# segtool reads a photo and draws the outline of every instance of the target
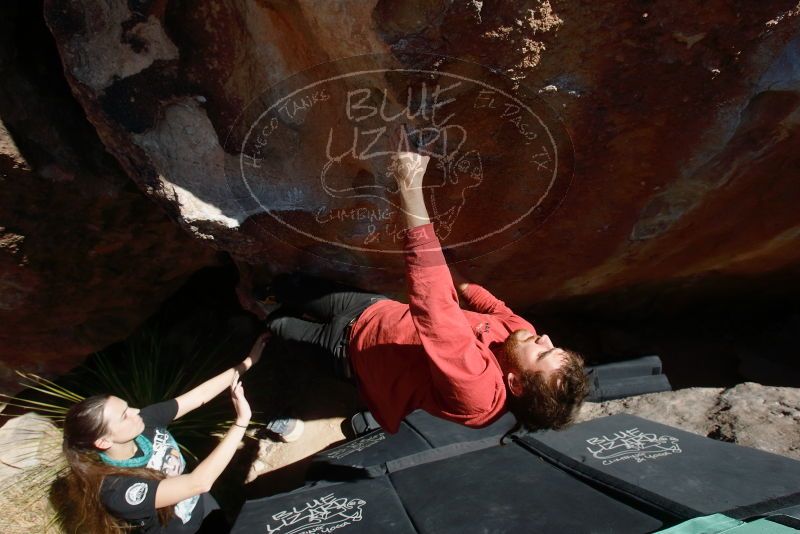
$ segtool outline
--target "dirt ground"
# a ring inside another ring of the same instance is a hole
[[[319,354],[289,343],[272,340],[265,350],[262,361],[244,377],[245,393],[254,412],[253,423],[263,423],[276,416],[287,415],[301,419],[304,423],[304,431],[299,439],[291,443],[273,441],[259,428],[249,430],[247,439],[225,476],[218,483],[214,494],[229,514],[236,511],[244,501],[282,493],[302,486],[312,457],[319,452],[353,437],[349,427],[349,418],[361,409],[355,387],[351,384],[332,376]]]

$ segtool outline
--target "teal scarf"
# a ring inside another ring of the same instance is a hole
[[[152,445],[148,439],[142,434],[139,434],[134,440],[139,449],[143,452],[143,456],[136,456],[123,460],[116,460],[111,458],[103,452],[98,453],[101,459],[104,463],[117,467],[126,468],[145,467],[153,455],[153,450]]]

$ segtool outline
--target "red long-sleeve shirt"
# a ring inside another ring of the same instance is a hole
[[[348,347],[351,363],[358,380],[360,393],[376,420],[390,433],[396,433],[403,417],[418,408],[433,415],[472,427],[482,427],[491,423],[505,412],[506,389],[500,367],[490,345],[503,342],[511,332],[522,328],[535,332],[533,325],[516,315],[502,302],[478,285],[470,284],[462,297],[470,310],[461,310],[451,276],[431,224],[415,228],[409,232],[405,252],[409,305],[388,299],[378,301],[363,312],[352,328]]]

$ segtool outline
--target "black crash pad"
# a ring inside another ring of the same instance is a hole
[[[356,483],[342,483],[327,485],[245,502],[230,534],[319,534],[333,532],[344,534],[369,534],[384,533],[411,534],[416,532],[400,502],[394,489],[386,477],[361,480]]]
[[[397,433],[391,435],[383,430],[375,430],[341,445],[323,451],[314,456],[305,478],[310,481],[324,480],[339,481],[368,477],[376,477],[385,473],[385,462],[404,457],[431,448],[427,441],[406,423],[402,422]]]
[[[594,366],[587,366],[586,370],[591,372],[590,374],[598,377],[602,380],[609,379],[621,379],[645,376],[659,375],[663,373],[661,359],[656,355],[651,355],[627,360],[596,365]]]
[[[482,428],[471,428],[433,416],[422,410],[417,410],[405,417],[405,422],[415,430],[434,448],[453,444],[481,440],[492,437],[497,437],[498,441],[505,433],[514,427],[516,420],[512,413],[507,412],[492,424]]]
[[[627,414],[620,414],[581,423],[561,431],[545,431],[517,436],[519,442],[560,467],[603,486],[613,494],[620,493],[643,501],[679,519],[721,513],[741,520],[800,503],[800,462],[763,451],[707,438]]]
[[[650,393],[654,393],[673,390],[665,374],[615,379],[613,380],[593,380],[590,384],[590,390],[586,400],[590,402],[601,402]]]
[[[652,355],[624,361],[602,364],[594,366],[587,366],[587,376],[589,380],[589,394],[586,400],[592,402],[600,402],[649,393],[668,391],[672,389],[666,375],[662,374],[662,363],[658,356]]]
[[[633,534],[651,532],[662,527],[662,522],[609,497],[541,460],[515,443],[502,446],[498,445],[432,462],[424,461],[419,465],[392,472],[389,476],[417,531],[426,534],[446,534],[527,532],[536,533],[624,533]],[[435,454],[436,450],[416,455]]]
[[[337,531],[342,534],[359,533],[389,533],[460,534],[498,532],[585,533],[608,534],[614,533],[643,534],[655,531],[663,526],[661,521],[608,496],[547,463],[514,442],[504,446],[497,445],[493,437],[479,441],[447,445],[388,462],[391,474],[343,483],[324,483],[290,493],[246,502],[234,526],[232,534],[259,532],[274,534],[312,534]],[[468,450],[476,445],[484,448]]]
[[[432,416],[421,410],[417,410],[405,418],[396,434],[389,434],[382,430],[375,430],[339,446],[318,453],[313,459],[306,476],[307,481],[340,481],[366,477],[375,477],[386,473],[385,463],[390,461],[434,448],[455,444],[476,441],[495,437],[498,443],[503,434],[514,426],[515,418],[509,412],[489,426],[479,429],[470,428]]]

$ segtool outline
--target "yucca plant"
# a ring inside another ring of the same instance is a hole
[[[101,353],[86,367],[93,387],[90,394],[108,393],[124,399],[133,406],[140,407],[173,398],[205,381],[220,370],[220,351],[229,342],[229,335],[215,343],[204,342],[204,338],[196,337],[183,354],[172,353],[166,346],[164,339],[157,328],[153,327],[144,330],[125,344],[119,354]],[[181,418],[170,425],[170,429],[186,455],[194,461],[198,460],[194,451],[212,435],[223,434],[232,421],[233,412],[230,401],[223,394],[213,401]]]
[[[205,381],[220,370],[220,349],[228,343],[228,336],[213,344],[208,344],[196,337],[185,354],[170,353],[163,342],[164,338],[156,327],[147,327],[120,346],[98,353],[68,376],[64,377],[59,384],[32,373],[19,373],[21,385],[31,394],[24,397],[11,397],[0,394],[0,400],[12,406],[36,412],[50,419],[59,426],[71,405],[93,394],[111,394],[124,399],[132,406],[141,407],[175,397]],[[229,399],[223,394],[202,407],[184,416],[170,425],[170,429],[190,462],[197,462],[197,456],[193,451],[207,442],[210,436],[223,434],[232,422],[234,414]]]

